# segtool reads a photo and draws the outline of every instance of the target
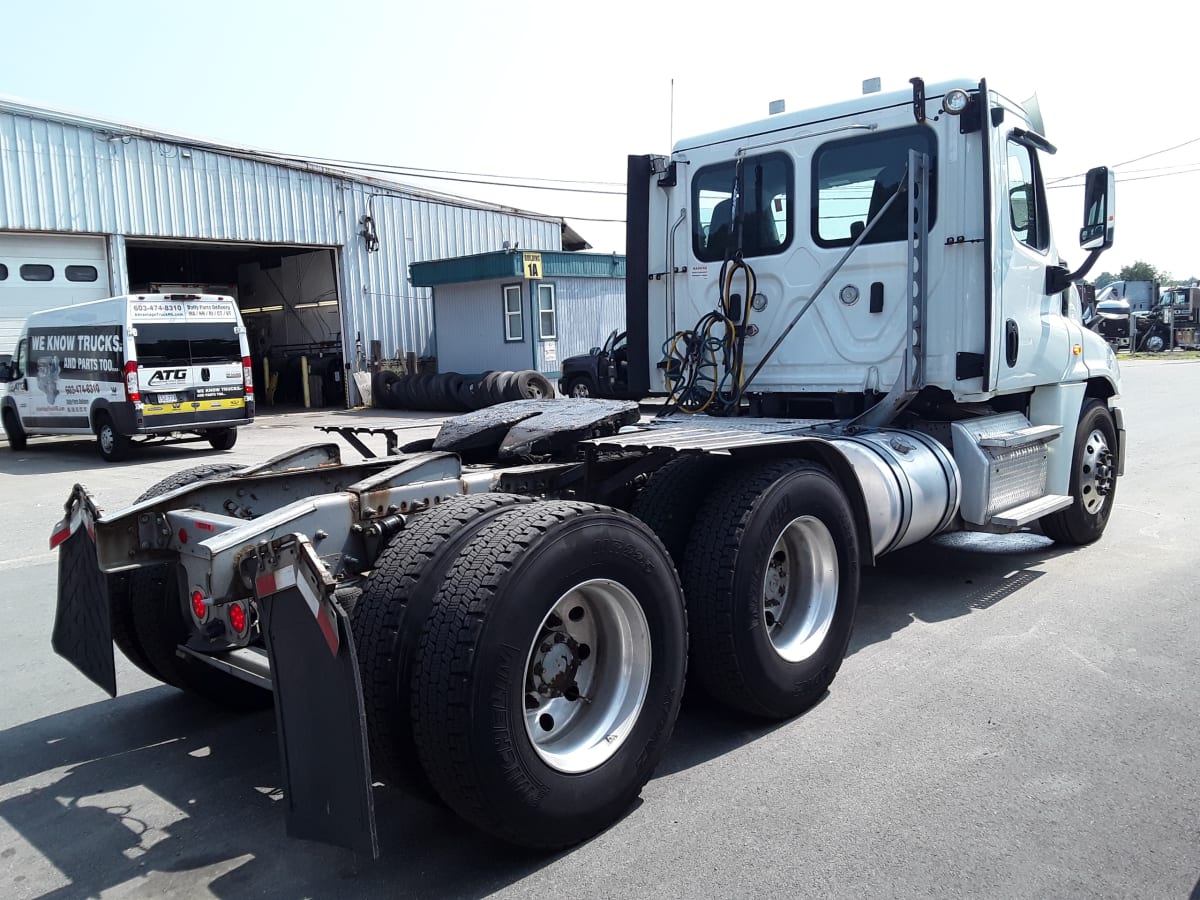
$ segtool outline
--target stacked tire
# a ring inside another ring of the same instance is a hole
[[[406,376],[383,370],[374,375],[372,389],[373,406],[394,409],[465,412],[477,410],[499,403],[527,399],[553,399],[555,395],[553,383],[536,371],[491,371],[479,374],[443,373],[424,373]]]

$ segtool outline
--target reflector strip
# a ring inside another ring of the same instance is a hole
[[[255,590],[258,597],[263,598],[295,586],[310,609],[332,654],[336,656],[340,643],[337,628],[331,612],[314,591],[306,579],[299,576],[295,565],[257,576],[255,583]]]
[[[50,549],[55,549],[75,533],[84,521],[84,514],[81,506],[76,506],[69,519],[65,519],[56,524],[50,538]],[[94,527],[89,517],[86,524],[91,535]]]

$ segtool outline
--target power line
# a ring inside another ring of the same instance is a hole
[[[1179,144],[1152,152],[1114,165],[1108,168],[1114,169],[1137,162],[1181,148],[1196,143],[1200,143],[1200,136],[1183,142]],[[1075,174],[1052,179],[1047,182],[1047,186],[1063,181],[1069,180],[1075,178],[1082,177],[1087,173],[1077,173]]]
[[[412,167],[381,163],[375,163],[329,158],[297,156],[280,156],[279,158],[295,162],[333,165],[352,170],[402,175],[404,177],[515,188],[612,195],[625,195],[625,190],[618,191],[565,187],[553,187],[549,185],[579,185],[584,184],[597,185],[624,186],[616,182],[543,178],[481,173],[460,172]],[[522,182],[544,182],[547,184],[520,183]],[[491,179],[511,179],[508,181],[496,181]]]
[[[1200,165],[1195,168],[1185,169],[1180,171],[1166,172],[1162,172],[1158,174],[1142,175],[1131,177],[1130,176],[1115,178],[1116,182],[1122,183],[1168,177],[1190,174],[1194,174],[1200,171]],[[1068,184],[1055,183],[1053,184],[1047,184],[1047,190],[1067,188],[1078,188],[1084,186],[1078,183]],[[1073,178],[1081,176],[1069,176]]]

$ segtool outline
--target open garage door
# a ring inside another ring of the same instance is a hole
[[[334,249],[292,246],[126,240],[130,292],[200,292],[230,294],[237,299],[247,326],[261,413],[269,413],[273,407],[345,407],[347,371]]]
[[[12,354],[23,324],[29,313],[105,298],[111,295],[105,238],[93,236],[18,233],[0,232],[0,354]]]

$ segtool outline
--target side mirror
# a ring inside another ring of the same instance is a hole
[[[1030,185],[1018,185],[1010,190],[1010,215],[1012,231],[1020,233],[1025,232],[1029,229]]]
[[[1115,175],[1108,167],[1097,167],[1088,171],[1085,184],[1084,224],[1080,232],[1080,247],[1084,250],[1107,250],[1113,245],[1115,215]]]
[[[601,348],[597,346],[589,349],[588,354],[594,356],[599,354],[601,349]]]

